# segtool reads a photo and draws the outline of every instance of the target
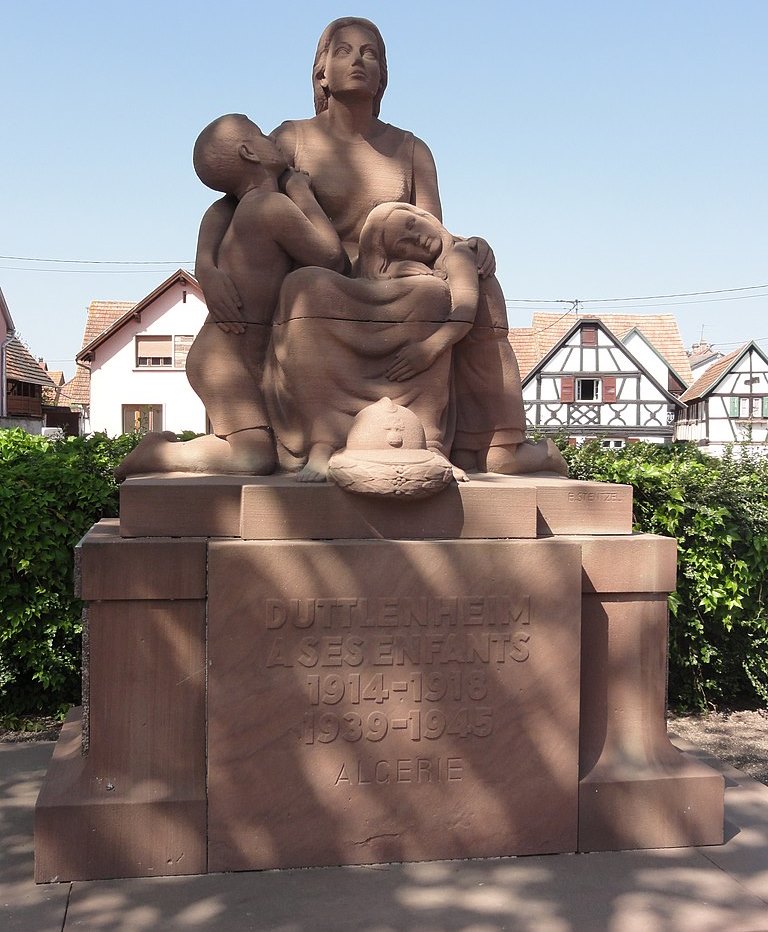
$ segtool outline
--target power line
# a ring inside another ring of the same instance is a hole
[[[27,271],[39,273],[53,273],[64,274],[68,273],[77,274],[117,274],[121,275],[132,274],[150,274],[158,272],[164,272],[168,270],[161,268],[138,269],[134,268],[126,269],[82,269],[38,268],[0,265],[0,270],[11,271]],[[171,263],[170,267],[175,268],[191,266],[193,263]]]
[[[656,300],[681,297],[692,297],[704,295],[720,294],[761,289],[768,288],[768,283],[760,285],[702,291],[682,293],[642,296],[628,297],[624,298],[594,299],[584,299],[584,301],[591,303],[611,303],[627,301],[650,300]]]
[[[696,297],[706,295],[726,294],[730,293],[768,289],[768,283],[759,285],[680,293],[612,298],[586,299],[578,299],[579,304],[606,303],[618,303],[628,301],[638,301],[661,300],[684,297]],[[545,299],[512,298],[506,299],[506,303],[545,304],[559,303],[564,304],[573,304],[575,299]]]
[[[9,256],[0,256],[0,260],[26,261],[67,264],[108,265],[183,265],[187,262],[179,260],[145,260],[141,261],[125,260],[93,260],[71,259],[48,258]]]

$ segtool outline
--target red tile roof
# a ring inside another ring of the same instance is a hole
[[[703,398],[706,393],[714,386],[750,344],[746,343],[736,350],[719,359],[709,367],[705,371],[686,391],[681,397],[681,400],[686,401]]]
[[[48,374],[21,341],[13,337],[6,346],[6,374],[8,378],[16,381],[52,387],[53,384]]]
[[[598,319],[621,340],[633,329],[637,329],[667,362],[686,385],[692,381],[690,363],[682,342],[676,318],[670,314],[575,314],[570,311],[566,313],[548,312],[534,312],[531,327],[521,328],[510,328],[510,342],[516,354],[523,380],[534,367],[567,333],[579,319]]]
[[[86,346],[111,326],[128,311],[135,306],[135,302],[95,300],[91,302],[88,308],[81,348]],[[59,391],[59,403],[64,404],[88,406],[90,400],[90,370],[77,363],[75,374],[72,379],[65,383]]]

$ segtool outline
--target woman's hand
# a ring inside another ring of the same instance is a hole
[[[201,281],[207,309],[222,332],[240,334],[245,332],[245,320],[242,310],[242,301],[235,285],[231,278],[225,273],[214,267],[206,272],[205,281]]]
[[[405,381],[426,370],[434,363],[440,354],[425,342],[418,342],[407,346],[398,351],[392,364],[385,372],[386,378],[391,381]]]
[[[487,241],[479,237],[471,237],[466,241],[469,246],[476,254],[478,274],[482,278],[487,278],[493,275],[496,269],[496,263],[493,251]]]

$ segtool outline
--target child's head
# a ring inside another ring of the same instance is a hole
[[[360,233],[359,271],[360,277],[373,278],[387,277],[387,269],[393,261],[419,262],[432,268],[452,241],[451,235],[434,216],[423,210],[407,203],[393,202],[376,206],[368,216]]]
[[[260,166],[266,171],[276,176],[282,173],[288,166],[274,143],[244,114],[227,114],[213,121],[200,134],[194,146],[193,163],[196,173],[202,182],[212,189],[233,195],[250,176],[251,169],[255,166]]]

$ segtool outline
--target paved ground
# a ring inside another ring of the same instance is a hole
[[[343,868],[110,881],[35,886],[33,882],[32,809],[53,745],[44,743],[0,744],[0,928],[5,932],[169,932],[179,930],[306,932],[460,932],[603,932],[678,932],[760,932],[768,929],[768,788],[728,766],[695,752],[726,774],[726,844],[720,847]]]

